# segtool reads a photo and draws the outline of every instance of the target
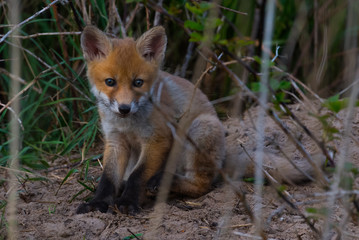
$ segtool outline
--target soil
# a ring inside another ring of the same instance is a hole
[[[59,189],[60,185],[70,169],[60,167],[66,163],[60,159],[53,163],[49,172],[38,172],[37,174],[46,177],[47,181],[24,181],[19,187],[18,214],[19,239],[123,239],[137,233],[139,239],[261,239],[255,236],[256,232],[250,213],[254,208],[254,183],[242,181],[238,173],[231,173],[232,180],[219,182],[209,193],[197,199],[182,199],[176,198],[160,204],[155,207],[151,206],[144,207],[140,213],[134,216],[118,213],[114,214],[95,212],[75,215],[76,209],[86,196],[91,195],[89,191],[84,192],[71,201],[74,196],[84,188],[78,181],[80,173],[73,173]],[[320,232],[324,226],[323,210],[327,203],[329,196],[318,180],[297,185],[285,184],[290,204],[280,197],[273,183],[266,184],[263,189],[262,222],[263,230],[262,235],[272,239],[316,239],[316,231]],[[237,150],[237,157],[245,158],[254,153],[256,148],[255,133],[252,123],[256,122],[256,107],[241,119],[229,119],[224,124],[229,133],[229,141]],[[270,159],[265,161],[266,165],[284,157],[272,146],[280,146],[296,163],[306,161],[291,143],[288,138],[270,118],[266,117],[264,121],[266,125],[265,134],[266,138],[265,147],[270,153]],[[340,238],[336,230],[341,228],[341,234],[348,239],[359,238],[358,211],[353,204],[346,206],[353,215],[348,215],[342,202],[336,201],[333,208],[332,223],[329,239]],[[325,134],[318,119],[310,115],[304,105],[297,104],[290,107],[303,124],[316,136],[320,138]],[[287,127],[292,131],[311,155],[324,159],[320,150],[308,135],[296,124],[288,118],[282,118]],[[344,129],[345,112],[340,112],[337,117],[331,116],[327,121],[340,130],[335,139],[326,144],[336,151],[335,160],[340,155],[343,148],[343,142],[340,137]],[[359,166],[359,149],[356,142],[359,138],[359,114],[356,110],[351,133],[354,137],[349,140],[349,154],[347,159],[357,167]],[[100,166],[90,166],[88,178],[98,179],[101,173]],[[286,175],[281,168],[269,172],[281,181],[286,181],[280,177]],[[7,188],[4,184],[0,193],[0,199],[6,199]],[[249,152],[245,157],[242,150],[238,150],[241,143]],[[0,235],[5,236],[7,228],[1,227]],[[334,178],[328,173],[326,176],[330,181]],[[359,185],[357,180],[353,188],[357,190]],[[239,143],[234,146],[233,137]],[[237,170],[245,167],[236,165]],[[240,196],[246,196],[244,202]],[[312,222],[312,228],[306,221]]]

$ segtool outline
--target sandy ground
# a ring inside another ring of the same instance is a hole
[[[83,200],[89,192],[85,192],[70,202],[74,195],[84,188],[77,181],[80,173],[73,174],[60,189],[57,194],[55,194],[69,169],[63,168],[46,173],[38,173],[47,177],[49,181],[25,181],[20,187],[18,210],[19,235],[21,239],[122,239],[133,234],[138,234],[140,239],[259,239],[254,237],[255,229],[249,214],[244,205],[251,211],[254,207],[254,185],[236,178],[228,184],[224,182],[220,183],[209,193],[199,199],[174,199],[159,205],[156,212],[153,206],[146,206],[137,216],[128,216],[120,213],[114,214],[94,212],[85,214],[76,215],[75,210]],[[263,235],[271,239],[316,239],[316,231],[321,231],[324,225],[323,219],[320,212],[326,205],[328,195],[317,181],[298,185],[286,185],[286,189],[294,208],[285,202],[277,193],[275,189],[270,183],[263,187],[264,194],[262,211]],[[337,201],[334,207],[334,213],[331,218],[334,224],[331,228],[329,239],[335,239],[339,237],[335,230],[337,227],[342,229],[342,235],[350,239],[359,239],[358,211],[354,209],[354,203],[348,206],[353,215],[347,215],[342,202]],[[282,158],[281,154],[273,150],[275,145],[283,147],[290,157],[298,162],[305,161],[283,133],[273,121],[266,117],[266,147],[269,151],[269,160],[265,160],[266,164]],[[252,155],[255,151],[255,142],[252,122],[255,122],[255,109],[241,121],[237,120],[226,121],[225,125],[228,130],[235,133],[235,137],[231,133],[228,138],[235,138],[248,150],[248,154]],[[308,111],[298,104],[290,108],[314,134],[319,137],[323,136],[321,125],[315,118],[308,115]],[[285,123],[313,156],[321,156],[319,150],[309,137],[299,127],[287,118]],[[349,154],[347,159],[359,167],[359,147],[352,138],[349,142]],[[355,112],[354,125],[352,132],[354,139],[359,140],[359,114]],[[329,118],[330,123],[343,132],[342,120],[345,113],[339,113],[339,119]],[[336,156],[340,154],[342,148],[342,140],[338,138],[327,144],[337,151]],[[89,177],[96,179],[101,175],[100,167],[89,167]],[[277,178],[281,178],[284,169],[274,169],[271,173]],[[231,146],[237,148],[237,158],[246,158],[239,145]],[[6,199],[7,187],[3,185],[0,192],[0,199]],[[244,194],[246,201],[241,201],[239,196],[233,189],[239,189],[239,193]],[[0,231],[0,236],[5,236],[6,228],[2,227]],[[306,223],[305,217],[313,224],[312,228]],[[54,167],[65,163],[60,162],[54,162]],[[357,180],[353,188],[358,189]],[[314,208],[310,213],[307,208]],[[236,167],[243,170],[243,166]],[[331,176],[327,175],[330,181]]]

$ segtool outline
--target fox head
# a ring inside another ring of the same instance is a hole
[[[136,40],[130,38],[120,39],[107,37],[107,35],[94,26],[86,26],[81,36],[81,45],[84,57],[87,63],[87,75],[92,88],[92,92],[100,103],[108,109],[122,117],[126,117],[137,112],[140,107],[142,102],[146,102],[146,97],[157,78],[158,72],[164,57],[167,41],[164,28],[160,26],[151,29],[144,33],[141,37]]]

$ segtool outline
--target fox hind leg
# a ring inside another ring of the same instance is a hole
[[[184,155],[185,161],[184,172],[181,174],[176,174],[173,179],[172,192],[191,197],[197,197],[201,196],[209,191],[216,176],[219,170],[222,166],[225,155],[225,140],[224,131],[221,123],[217,117],[209,114],[204,114],[197,117],[192,123],[187,132],[187,136],[194,142],[195,146],[190,142],[186,140]]]

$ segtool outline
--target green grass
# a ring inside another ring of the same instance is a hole
[[[95,108],[95,100],[90,93],[85,75],[85,69],[79,42],[79,34],[70,35],[40,36],[21,40],[21,46],[23,61],[21,77],[24,81],[22,88],[31,82],[36,81],[28,90],[21,95],[21,111],[19,117],[24,128],[21,133],[22,149],[20,159],[23,166],[33,169],[47,168],[56,157],[86,151],[93,147],[99,133],[98,124],[98,115]],[[183,64],[184,52],[177,49],[186,49],[190,37],[186,35],[179,22],[173,21],[174,17],[179,18],[192,33],[192,41],[204,39],[203,30],[207,23],[209,5],[183,1],[164,2],[163,6],[173,17],[162,17],[162,22],[166,29],[169,39],[166,61],[164,68],[172,72]],[[249,49],[254,48],[254,54],[261,52],[256,39],[250,39],[252,28],[255,23],[253,19],[256,6],[252,3],[243,3],[239,1],[223,1],[222,6],[243,11],[245,15],[222,9],[215,26],[218,30],[213,40],[212,49],[219,49],[224,46],[230,51],[246,57]],[[56,9],[52,8],[22,26],[19,33],[24,36],[40,33],[69,31],[76,32],[80,30],[75,18],[79,19],[81,25],[85,26],[85,20],[80,5],[74,4],[75,12],[71,10],[69,4],[56,4]],[[280,0],[278,6],[273,44],[285,44],[299,11],[297,2]],[[220,72],[214,72],[212,76],[213,82],[210,86],[207,93],[212,99],[230,95],[236,92],[233,84],[228,76],[224,77]],[[9,154],[9,117],[12,113],[6,109],[0,115],[1,128],[0,133],[0,166],[6,166]],[[109,22],[108,7],[105,1],[90,0],[86,9],[91,9],[90,21],[105,30]],[[147,28],[144,6],[137,12],[127,31],[128,36],[137,36]],[[10,77],[6,74],[0,74],[0,100],[5,105],[9,100]],[[44,7],[44,3],[40,1],[28,1],[22,13],[21,20],[25,19]],[[138,1],[128,1],[128,3],[116,2],[117,10],[123,18],[130,16],[135,8]],[[9,44],[6,42],[0,46],[0,54],[4,60],[0,64],[2,70],[8,73],[10,68]],[[313,7],[311,3],[307,3],[308,17],[307,21],[308,27],[304,29],[303,34],[310,34],[313,30],[313,23],[314,19],[310,11]],[[191,78],[199,54],[193,53],[186,77]],[[7,11],[5,3],[0,18],[3,24],[7,24]],[[236,64],[231,67],[236,74],[243,74],[243,66]],[[255,84],[259,79],[249,74],[248,85]],[[329,76],[325,81],[335,81],[340,71]],[[334,44],[328,53],[341,51],[341,47]],[[154,13],[149,0],[150,20],[152,24]],[[301,54],[295,52],[292,59],[281,59],[290,61],[296,59]],[[249,64],[254,70],[258,69],[258,63]],[[336,36],[344,36],[344,31],[339,29]],[[228,111],[220,105],[216,107],[220,111]],[[7,32],[10,28],[2,27],[3,33]],[[338,61],[338,57],[334,57],[329,63]],[[114,29],[114,34],[119,33],[119,29]],[[337,11],[344,11],[341,7]],[[299,49],[301,44],[298,39]],[[303,58],[303,63],[298,64],[306,64]],[[304,67],[299,69],[308,69]]]

